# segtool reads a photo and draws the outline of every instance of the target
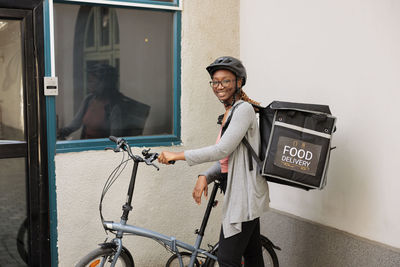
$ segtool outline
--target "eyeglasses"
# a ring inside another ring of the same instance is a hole
[[[209,83],[212,88],[217,88],[221,83],[222,87],[226,87],[230,85],[233,80],[225,79],[226,80],[218,81],[210,81]]]

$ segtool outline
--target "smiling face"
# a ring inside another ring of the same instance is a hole
[[[215,95],[216,95],[219,100],[224,102],[225,103],[231,103],[236,89],[236,78],[234,74],[230,71],[221,69],[223,70],[218,70],[214,72],[212,79],[212,84],[214,84],[212,87]],[[242,83],[240,79],[237,83],[238,88],[240,88]]]

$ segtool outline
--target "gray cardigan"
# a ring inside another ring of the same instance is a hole
[[[193,150],[188,150],[184,152],[186,160],[190,166],[206,162],[218,161],[203,174],[207,177],[207,183],[214,181],[218,176],[220,172],[219,160],[229,156],[228,167],[228,175],[227,186],[224,198],[222,226],[225,239],[241,232],[241,223],[253,220],[261,216],[262,212],[268,210],[269,202],[269,196],[268,185],[265,178],[261,177],[257,168],[257,164],[252,157],[250,158],[246,147],[241,141],[245,136],[252,147],[258,152],[260,144],[260,136],[256,116],[252,105],[246,102],[239,100],[235,104],[242,102],[236,109],[233,114],[231,121],[224,134],[217,144]],[[249,171],[249,160],[253,161],[253,170]]]

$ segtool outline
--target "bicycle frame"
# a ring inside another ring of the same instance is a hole
[[[112,230],[117,231],[116,237],[113,240],[117,247],[117,251],[112,262],[111,266],[114,267],[122,249],[122,238],[125,232],[142,237],[154,239],[169,247],[178,257],[180,265],[182,267],[184,266],[180,252],[178,248],[182,248],[192,253],[189,266],[194,266],[198,254],[202,254],[217,261],[217,256],[211,254],[210,252],[200,248],[203,239],[204,233],[212,208],[216,204],[215,200],[216,194],[220,186],[218,181],[214,182],[213,190],[210,196],[200,229],[201,230],[196,231],[197,237],[194,246],[181,241],[172,236],[168,236],[151,230],[132,225],[128,225],[127,222],[129,213],[132,209],[131,205],[134,189],[137,171],[139,162],[141,162],[140,158],[134,156],[128,152],[134,161],[126,202],[123,206],[123,213],[119,224],[111,221],[104,221],[103,225],[106,230]]]

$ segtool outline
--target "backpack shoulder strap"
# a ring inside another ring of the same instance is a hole
[[[254,150],[251,146],[245,136],[242,140],[243,144],[247,147],[249,158],[249,159],[252,157],[256,160],[257,164],[257,165],[261,170],[262,166],[262,162]],[[235,110],[239,105],[243,103],[243,101],[232,107],[231,113],[223,126],[222,130],[221,131],[221,136],[222,136],[228,127],[231,120],[234,112]],[[249,170],[252,171],[253,169],[253,162],[251,161],[249,161]],[[220,118],[218,119],[221,119],[221,115]]]
[[[242,143],[246,146],[248,151],[249,159],[252,157],[256,160],[257,166],[260,168],[258,169],[262,169],[262,165],[263,163],[258,156],[246,138],[245,136],[242,140]],[[249,170],[252,171],[253,169],[253,165],[251,160],[249,163]]]
[[[228,127],[229,125],[235,110],[236,110],[237,107],[243,103],[244,102],[241,102],[237,104],[238,105],[233,106],[230,114],[222,128],[221,133],[221,138],[222,136]]]

